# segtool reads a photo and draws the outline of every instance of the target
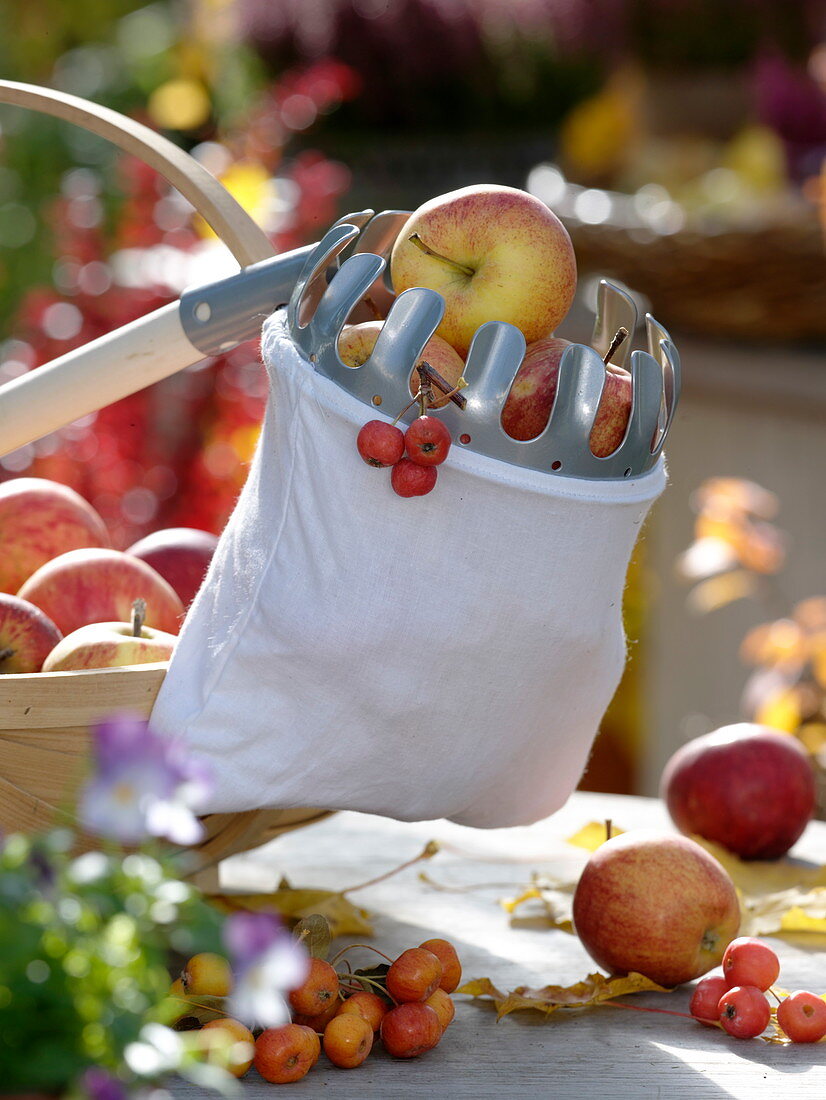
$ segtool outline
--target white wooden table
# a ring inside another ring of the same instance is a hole
[[[558,814],[530,828],[492,831],[471,830],[442,822],[407,824],[352,813],[340,813],[224,864],[225,884],[255,891],[272,888],[283,873],[294,885],[338,889],[364,881],[416,855],[434,837],[476,858],[448,850],[377,885],[353,894],[353,900],[370,911],[376,929],[372,944],[391,955],[433,936],[446,936],[457,946],[466,979],[485,976],[505,992],[520,985],[571,984],[597,969],[574,936],[526,921],[513,922],[498,900],[513,895],[538,869],[573,878],[588,855],[564,840],[586,822],[610,817],[620,829],[651,825],[673,830],[661,802],[645,798],[577,793]],[[300,1083],[279,1087],[282,1095],[335,1096],[337,1100],[450,1096],[489,1100],[567,1097],[718,1098],[826,1098],[826,1044],[793,1046],[738,1040],[679,1016],[598,1007],[580,1011],[559,1010],[546,1020],[537,1012],[514,1013],[497,1022],[492,1004],[458,995],[456,1018],[438,1048],[413,1061],[394,1061],[377,1045],[365,1064],[350,1072],[333,1068],[324,1057]],[[826,992],[826,937],[809,934],[770,939],[781,957],[781,987]],[[670,994],[635,994],[625,1002],[687,1012],[691,985]],[[814,822],[792,854],[821,862],[826,858],[826,823]],[[272,1088],[252,1070],[243,1081],[242,1097],[272,1096]],[[481,887],[461,892],[439,890],[419,880],[421,869],[440,885]],[[170,1091],[182,1100],[201,1093],[191,1085],[175,1082]],[[354,953],[353,966],[369,965],[368,956]]]

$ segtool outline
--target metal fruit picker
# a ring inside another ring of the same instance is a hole
[[[420,287],[396,297],[370,359],[359,368],[344,367],[336,351],[338,336],[354,307],[380,282],[387,291],[386,261],[407,212],[355,212],[334,225],[319,243],[281,255],[221,184],[190,156],[152,131],[112,111],[52,90],[0,81],[0,102],[32,108],[82,126],[150,164],[187,198],[235,256],[240,273],[185,292],[179,300],[0,387],[0,454],[9,452],[118,399],[260,334],[272,391],[253,467],[201,591],[190,610],[170,666],[5,676],[0,705],[0,828],[37,828],[65,803],[67,778],[80,773],[91,721],[119,709],[139,710],[169,732],[183,732],[220,775],[199,855],[204,866],[343,807],[410,819],[444,816],[481,827],[522,823],[554,810],[574,788],[625,660],[620,610],[627,561],[648,507],[665,485],[662,451],[679,395],[679,356],[667,332],[651,315],[645,318],[646,351],[620,345],[613,362],[631,369],[633,398],[626,438],[612,455],[597,459],[587,444],[604,383],[604,357],[617,330],[638,327],[633,299],[605,280],[600,283],[592,346],[573,345],[563,355],[552,416],[541,436],[523,443],[502,431],[499,414],[526,348],[519,330],[495,321],[480,327],[468,353],[462,402],[438,409],[455,442],[435,494],[403,501],[354,452],[358,425],[377,417],[392,419],[411,401],[407,379],[445,310],[441,295]],[[417,658],[404,639],[427,633],[428,653]]]

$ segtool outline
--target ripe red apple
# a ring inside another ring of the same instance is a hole
[[[42,565],[25,583],[18,594],[40,607],[65,635],[91,622],[130,622],[134,600],[143,599],[146,604],[145,624],[173,634],[178,634],[184,611],[181,601],[170,585],[150,566],[139,559],[120,551],[98,548],[71,550]]]
[[[815,811],[816,787],[813,769],[806,752],[794,736],[756,724],[741,723],[723,727],[688,742],[675,752],[666,764],[661,778],[660,793],[678,830],[719,843],[743,859],[775,859],[785,854],[799,838]]]
[[[738,934],[740,911],[735,887],[721,864],[695,842],[685,837],[638,830],[620,834],[603,843],[590,857],[577,884],[573,901],[573,922],[576,933],[592,958],[610,974],[637,972],[666,987],[673,987],[701,976],[720,963],[727,944]]]
[[[554,337],[546,337],[528,345],[524,359],[516,375],[502,413],[502,425],[507,434],[519,440],[533,439],[540,434],[547,424],[556,394],[560,362],[564,351],[571,345],[569,341]],[[613,453],[622,441],[627,428],[632,400],[631,374],[622,368],[608,365],[605,374],[605,385],[589,439],[591,451],[598,457],[605,457]]]
[[[449,384],[456,386],[464,371],[464,361],[446,341],[434,334],[426,343],[419,358],[411,373],[409,386],[412,397],[418,392],[420,379],[416,366],[418,362],[427,361]],[[374,321],[344,327],[338,341],[338,355],[346,367],[359,367],[370,357],[384,322]],[[433,399],[427,407],[442,408],[449,400],[433,385]]]
[[[464,357],[475,332],[484,323],[495,320],[509,322],[522,331],[528,344],[550,334],[569,311],[576,288],[576,260],[567,229],[542,201],[522,190],[498,185],[474,185],[436,197],[419,207],[401,229],[391,254],[391,278],[396,294],[417,285],[437,291],[445,298],[445,315],[436,332]]]
[[[0,592],[0,674],[38,673],[49,653],[59,642],[62,636],[53,622],[34,604],[17,596]]]
[[[174,589],[185,608],[189,607],[202,582],[219,540],[214,534],[195,528],[177,527],[162,529],[149,534],[129,547],[125,552],[144,561],[157,571]]]
[[[21,477],[0,483],[0,592],[16,593],[31,574],[47,561],[67,551],[84,547],[109,547],[111,543],[105,524],[93,507],[71,488],[57,482],[39,478]]]
[[[95,622],[79,628],[62,639],[50,652],[43,663],[42,672],[72,671],[124,666],[169,661],[177,640],[176,635],[142,625],[136,635],[132,623],[116,622]]]

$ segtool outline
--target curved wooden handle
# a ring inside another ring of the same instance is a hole
[[[55,90],[22,83],[0,80],[0,102],[29,108],[68,121],[108,140],[118,147],[142,160],[155,169],[190,202],[232,253],[242,268],[273,256],[275,251],[267,236],[217,179],[192,157],[169,140],[149,128],[113,110]]]

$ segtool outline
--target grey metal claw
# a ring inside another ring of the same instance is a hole
[[[592,336],[592,347],[604,358],[616,334],[621,328],[625,328],[629,335],[629,339],[624,340],[615,351],[611,360],[614,365],[625,368],[632,346],[632,341],[638,322],[637,307],[629,294],[605,279],[601,279],[598,286],[594,326]]]

